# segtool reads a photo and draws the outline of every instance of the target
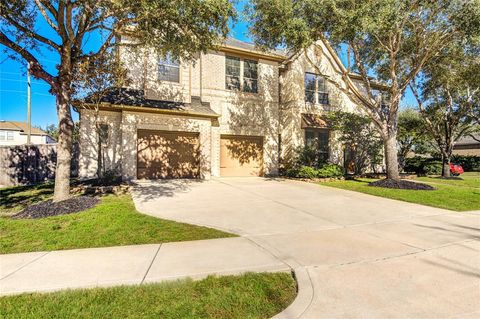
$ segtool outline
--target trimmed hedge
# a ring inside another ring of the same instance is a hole
[[[343,176],[344,172],[342,167],[338,165],[334,164],[325,164],[318,169],[308,166],[301,166],[297,168],[292,168],[287,170],[285,174],[289,177],[298,178],[312,179],[319,178],[339,178]]]
[[[440,159],[436,158],[428,158],[420,157],[416,156],[416,157],[406,159],[406,164],[403,170],[408,173],[415,173],[419,175],[437,175],[441,174],[442,170],[442,163]],[[471,171],[480,171],[480,156],[467,156],[453,155],[451,159],[452,163],[461,165],[466,172]]]
[[[480,156],[475,156],[457,155],[453,155],[451,161],[452,163],[461,165],[465,171],[469,172],[471,171],[480,172]]]

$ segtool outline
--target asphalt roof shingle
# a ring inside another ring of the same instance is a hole
[[[13,121],[0,120],[0,130],[4,130],[19,131],[26,134],[28,130],[28,123],[25,122]],[[47,133],[40,129],[32,126],[31,129],[31,134],[38,135],[48,135]]]
[[[210,108],[210,103],[201,101],[199,97],[191,96],[191,103],[187,103],[161,100],[148,99],[146,98],[143,90],[140,90],[128,88],[114,88],[107,91],[108,92],[99,98],[99,100],[95,101],[92,96],[88,96],[81,102],[86,103],[96,103],[96,102],[127,106],[140,107],[173,111],[198,114],[202,115],[213,116],[219,115]]]

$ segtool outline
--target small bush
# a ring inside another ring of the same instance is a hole
[[[419,175],[436,175],[441,174],[442,170],[442,164],[440,159],[436,158],[426,158],[417,156],[415,157],[406,159],[406,164],[403,171],[410,173],[415,173]],[[467,156],[453,155],[451,158],[451,163],[461,165],[466,172],[473,171],[480,171],[480,156]]]
[[[298,176],[299,170],[299,169],[295,167],[296,168],[290,168],[286,170],[285,174],[287,177],[291,177],[294,178]]]
[[[408,173],[414,173],[418,175],[437,175],[442,173],[442,163],[438,159],[432,158],[428,158],[420,157],[416,156],[416,157],[406,159],[406,164],[403,170]]]
[[[327,164],[317,170],[317,177],[324,178],[339,178],[343,176],[343,169],[341,166],[334,164]]]
[[[442,174],[442,162],[438,161],[430,161],[423,166],[423,171],[428,175],[438,175]]]
[[[452,163],[461,165],[466,172],[474,171],[479,173],[480,169],[480,156],[457,155],[453,155],[451,159]]]
[[[299,169],[296,177],[301,178],[313,179],[317,177],[318,173],[318,172],[315,168],[307,166],[301,166],[300,169]]]
[[[343,176],[343,167],[333,164],[324,164],[321,168],[317,169],[309,166],[301,166],[298,168],[292,168],[287,170],[286,174],[288,177],[299,178],[311,179],[318,178],[339,178]]]

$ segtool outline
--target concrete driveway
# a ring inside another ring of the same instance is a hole
[[[300,282],[299,300],[295,302],[294,317],[313,318],[480,318],[480,216],[479,212],[459,213],[300,182],[271,179],[249,178],[223,178],[209,181],[192,181],[182,180],[139,183],[134,192],[134,200],[138,210],[156,217],[208,226],[236,233],[249,239],[304,276]]]

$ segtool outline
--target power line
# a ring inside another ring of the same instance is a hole
[[[17,93],[21,93],[22,95],[26,95],[27,93],[26,91],[16,90],[10,90],[0,89],[0,92],[6,92]],[[50,94],[47,94],[34,92],[32,94],[36,95],[40,95],[45,96],[54,97],[54,96]]]
[[[28,82],[26,80],[10,79],[0,78],[1,81],[5,81],[20,82],[24,83]],[[32,81],[31,82],[32,84],[36,84],[50,86],[49,84],[35,81],[36,82]]]

